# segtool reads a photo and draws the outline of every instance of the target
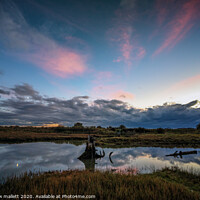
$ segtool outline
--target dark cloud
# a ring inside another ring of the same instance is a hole
[[[16,95],[20,98],[20,97],[23,98],[25,96],[29,97],[35,100],[40,100],[42,99],[38,92],[37,91],[33,89],[33,87],[28,84],[25,83],[21,85],[17,85],[13,88],[11,90],[15,92]]]
[[[0,94],[7,95],[11,94],[10,93],[10,91],[7,91],[3,89],[0,89]]]
[[[139,126],[148,128],[167,127],[173,128],[184,127],[194,127],[199,123],[200,115],[199,101],[196,100],[186,104],[173,104],[171,105],[166,103],[161,106],[157,106],[145,109],[139,109],[132,107],[123,101],[115,100],[109,100],[99,99],[92,102],[90,101],[88,96],[78,96],[68,100],[56,98],[52,98],[40,95],[33,87],[27,84],[17,85],[12,88],[5,88],[0,90],[0,93],[10,95],[5,98],[0,100],[0,124],[19,124],[17,125],[28,124],[37,125],[50,122],[61,123],[65,125],[72,125],[77,121],[81,122],[85,125],[118,126],[122,123],[128,127],[139,127]]]

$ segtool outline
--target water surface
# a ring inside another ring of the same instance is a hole
[[[150,173],[155,170],[161,169],[165,167],[170,167],[175,166],[187,170],[193,170],[200,174],[200,149],[186,148],[170,148],[148,147],[122,148],[115,149],[109,148],[104,148],[105,153],[105,157],[101,159],[96,160],[95,163],[89,163],[89,165],[77,159],[85,150],[85,145],[76,146],[72,144],[59,144],[48,142],[38,142],[36,143],[8,144],[0,144],[0,179],[10,176],[18,175],[28,171],[36,172],[39,171],[44,172],[42,171],[64,170],[75,169],[79,169],[83,170],[89,166],[99,170],[132,168],[136,169],[140,173]],[[167,157],[165,155],[173,153],[176,151],[191,151],[196,149],[198,154],[186,155],[181,158]],[[109,153],[113,151],[112,158],[112,164],[109,158]],[[97,148],[98,150],[102,150],[101,148]]]

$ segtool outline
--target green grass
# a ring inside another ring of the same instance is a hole
[[[91,195],[95,195],[96,199],[100,199],[104,200],[108,199],[121,200],[125,199],[158,200],[187,200],[200,199],[200,190],[199,186],[200,176],[192,174],[175,169],[166,169],[152,174],[140,175],[134,175],[116,174],[109,172],[102,172],[98,171],[94,172],[88,171],[75,171],[53,172],[33,174],[24,174],[23,176],[10,178],[4,183],[0,185],[0,194],[30,194],[34,195],[45,194],[68,194]]]

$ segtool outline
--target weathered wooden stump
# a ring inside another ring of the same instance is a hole
[[[78,159],[96,159],[101,158],[105,156],[105,152],[103,150],[103,155],[100,151],[100,154],[96,153],[97,151],[95,147],[95,142],[93,137],[89,135],[88,136],[88,140],[86,144],[86,148],[84,153],[80,156],[79,155]]]
[[[104,149],[102,153],[100,150],[100,154],[97,153],[97,149],[95,147],[95,142],[93,137],[89,135],[88,136],[88,140],[86,144],[86,148],[84,152],[77,158],[84,163],[85,167],[85,169],[94,171],[95,169],[95,164],[98,164],[94,162],[96,161],[95,160],[100,158],[100,159],[104,157],[105,155]],[[112,159],[111,161],[111,156],[113,152],[110,152],[109,157],[111,163],[113,164]]]

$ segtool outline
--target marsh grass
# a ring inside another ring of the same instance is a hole
[[[155,147],[191,147],[196,148],[200,147],[200,133],[176,133],[166,132],[165,134],[151,133],[128,134],[118,135],[115,133],[110,134],[106,133],[102,134],[103,133],[98,133],[98,128],[95,133],[96,134],[92,134],[95,138],[96,142],[96,146],[117,148],[122,147],[136,147],[141,146],[146,147],[150,146]],[[74,133],[69,131],[68,133],[62,132],[47,132],[47,130],[52,131],[54,130],[47,129],[43,132],[33,132],[34,128],[26,131],[21,128],[15,130],[9,129],[3,128],[5,129],[0,130],[0,143],[10,143],[33,142],[41,141],[64,142],[71,142],[78,141],[74,143],[82,143],[86,141],[88,136],[89,132],[79,133],[78,132]]]
[[[96,171],[95,172],[87,171],[68,171],[58,172],[36,173],[37,174],[27,173],[19,177],[15,177],[7,179],[6,182],[0,185],[0,194],[30,194],[34,195],[43,194],[72,194],[87,195],[92,194],[96,196],[96,199],[100,199],[104,200],[109,199],[121,200],[125,199],[160,200],[158,199],[166,200],[175,199],[177,200],[200,199],[200,188],[199,184],[200,180],[200,175],[191,174],[174,168],[175,169],[165,169],[152,174],[138,175],[117,173]]]
[[[195,133],[191,134],[187,133],[187,134],[176,133],[176,134],[171,133],[159,134],[152,133],[146,134],[143,133],[139,134],[135,134],[127,136],[121,136],[107,137],[105,136],[99,139],[97,142],[98,145],[104,147],[110,147],[114,148],[123,147],[131,147],[135,146],[136,147],[140,146],[147,147],[191,147],[196,148],[200,147],[200,134]]]

